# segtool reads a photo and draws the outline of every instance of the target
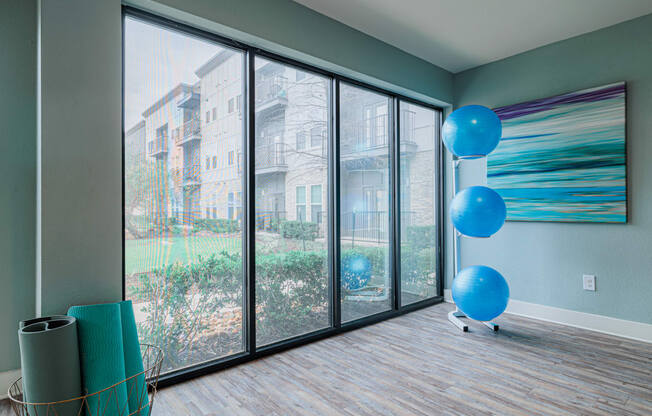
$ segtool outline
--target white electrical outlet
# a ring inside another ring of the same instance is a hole
[[[583,289],[589,291],[596,291],[596,281],[595,275],[583,275]]]

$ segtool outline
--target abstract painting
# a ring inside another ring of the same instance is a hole
[[[620,82],[603,86],[493,109],[502,121],[503,131],[500,144],[487,158],[487,184],[504,198],[507,208],[507,220],[530,221],[591,222],[625,223],[627,219],[626,163],[625,142],[625,82]]]

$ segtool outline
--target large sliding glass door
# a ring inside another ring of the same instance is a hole
[[[439,140],[439,111],[401,100],[399,109],[400,119],[399,151],[400,203],[400,262],[401,304],[405,305],[437,296],[440,276],[438,270],[438,220],[439,186],[437,181],[439,166],[437,147]]]
[[[133,301],[141,340],[164,348],[163,384],[247,360],[441,301],[441,173],[439,133],[441,112],[436,108],[350,79],[130,8],[124,7],[124,297]]]
[[[392,309],[392,279],[390,265],[390,213],[390,146],[392,138],[390,127],[391,100],[388,96],[342,82],[340,86],[339,108],[340,116],[339,150],[340,186],[340,241],[341,311],[342,321],[346,322]]]
[[[331,326],[330,303],[328,208],[322,202],[328,199],[329,115],[330,81],[320,75],[264,58],[257,57],[255,61],[255,222],[256,342],[259,347]]]
[[[125,298],[132,300],[141,340],[163,347],[165,357],[162,372],[168,372],[244,351],[243,309],[244,279],[242,260],[243,229],[241,199],[243,188],[241,159],[244,135],[242,111],[230,103],[242,100],[244,80],[244,52],[128,17],[125,21],[124,183],[125,253]]]

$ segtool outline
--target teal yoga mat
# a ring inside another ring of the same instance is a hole
[[[79,347],[83,390],[88,394],[97,392],[125,380],[125,365],[120,305],[116,303],[83,306],[73,306],[68,310],[68,314],[76,318],[78,323],[78,329]],[[129,414],[128,407],[126,383],[122,383],[89,400],[87,414],[93,415],[116,416]]]
[[[77,323],[75,318],[67,316],[54,316],[22,321],[19,325],[18,335],[20,347],[24,397],[24,401],[35,403],[55,402],[79,397],[82,391],[78,347]],[[60,404],[49,409],[45,406],[28,406],[28,412],[30,416],[50,414],[56,414],[60,416],[74,416],[78,414],[82,402],[74,401],[64,404]]]
[[[142,357],[135,319],[134,315],[132,302],[128,300],[119,303],[121,312],[124,354],[125,370],[126,379],[144,371]],[[146,380],[144,374],[127,381],[127,390],[130,414],[141,416],[148,415],[149,411]],[[140,412],[135,411],[142,407]]]

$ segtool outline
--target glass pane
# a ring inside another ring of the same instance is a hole
[[[349,321],[391,309],[392,296],[389,263],[389,118],[390,97],[345,84],[341,84],[340,91],[340,209],[341,291],[342,321]]]
[[[125,217],[125,264],[126,298],[132,300],[141,340],[164,348],[163,373],[243,351],[244,346],[243,321],[242,223],[239,215],[231,214],[231,207],[241,212],[232,193],[240,194],[242,188],[241,171],[227,162],[229,152],[241,153],[243,138],[243,122],[237,114],[226,114],[227,99],[242,93],[243,55],[215,44],[127,17],[125,23]]]
[[[437,282],[440,277],[437,274],[437,219],[436,208],[438,204],[436,174],[438,168],[435,145],[439,139],[439,115],[437,111],[405,102],[400,102],[400,198],[401,210],[400,214],[401,226],[401,304],[405,305],[437,295]]]
[[[328,247],[326,221],[318,222],[312,207],[306,201],[308,185],[319,184],[327,190],[328,171],[326,139],[314,147],[308,139],[312,130],[327,131],[329,90],[329,79],[261,58],[256,58],[255,84],[255,181],[256,229],[256,337],[257,345],[264,345],[324,328],[330,326],[329,305]],[[320,208],[320,215],[326,217]]]

